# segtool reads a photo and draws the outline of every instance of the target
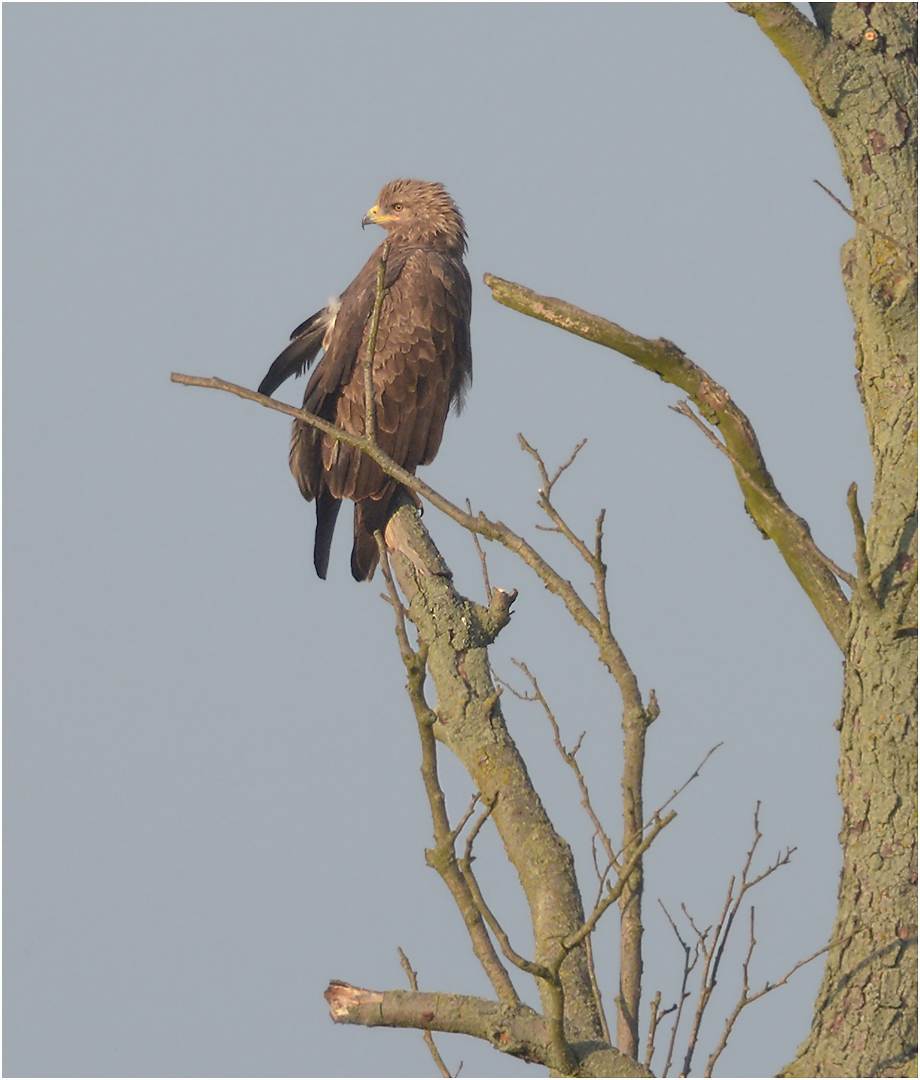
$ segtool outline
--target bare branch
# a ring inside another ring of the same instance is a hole
[[[612,1038],[603,1003],[602,993],[596,975],[596,966],[593,951],[592,937],[590,934],[584,941],[588,959],[588,972],[595,1001],[600,1020],[605,1041],[612,1044]]]
[[[451,838],[454,842],[460,835],[474,812],[476,804],[480,801],[481,796],[477,793],[472,798],[469,806],[461,819],[458,823],[451,831]],[[491,813],[491,806],[483,814],[471,831],[470,838],[475,837],[484,822]],[[468,838],[467,844],[471,845],[472,839]]]
[[[610,839],[593,808],[587,783],[576,759],[577,754],[585,734],[580,735],[572,752],[565,749],[557,721],[537,681],[524,662],[512,659],[513,663],[525,674],[534,689],[532,695],[514,693],[525,700],[540,702],[553,730],[554,743],[560,755],[574,772],[582,797],[582,803],[594,827],[593,844],[595,837],[600,838],[608,857],[608,870],[619,865]],[[593,952],[590,935],[585,938],[588,960],[588,972],[605,1039],[612,1041],[594,965]],[[604,879],[600,875],[595,853],[595,867],[600,883],[597,905],[602,895]]]
[[[369,327],[367,347],[363,363],[365,399],[365,435],[370,443],[376,444],[376,408],[374,391],[373,364],[382,306],[387,291],[385,287],[387,261],[389,250],[389,238],[382,245],[376,282],[375,301]]]
[[[676,1003],[664,1009],[660,1009],[660,1005],[662,996],[660,991],[657,991],[650,1005],[650,1021],[644,1061],[646,1068],[650,1068],[656,1049],[655,1041],[658,1027],[663,1018],[678,1008]]]
[[[688,778],[679,788],[675,790],[669,798],[655,811],[655,815],[659,816],[689,785],[692,781],[698,778],[703,768],[709,759],[724,743],[720,742],[709,750],[702,760],[696,767],[692,774]]]
[[[621,785],[623,796],[623,845],[626,849],[641,835],[643,827],[642,787],[647,729],[660,713],[652,692],[648,707],[644,706],[635,676],[612,631],[606,587],[607,568],[602,559],[603,510],[597,519],[593,551],[577,536],[552,503],[550,496],[553,485],[574,460],[584,443],[578,445],[568,460],[551,478],[539,453],[519,434],[519,443],[536,461],[542,480],[538,503],[553,523],[553,529],[566,537],[592,569],[598,615],[593,619],[591,632],[601,648],[601,656],[617,681],[623,701],[622,724],[624,739]],[[643,884],[642,866],[640,861],[635,864],[632,880],[624,881],[620,890],[620,989],[617,998],[618,1011],[617,1044],[623,1051],[633,1057],[639,1057],[638,1011],[641,993],[642,960],[641,955],[642,928],[641,911]],[[604,890],[602,882],[598,903]]]
[[[508,936],[487,904],[472,869],[472,849],[475,833],[467,839],[466,852],[460,862],[460,867],[478,910],[486,922],[499,944],[505,957],[518,968],[535,978],[558,984],[558,977],[546,966],[529,961],[518,953],[512,946]],[[483,815],[477,825],[485,821],[485,815]]]
[[[396,633],[402,658],[407,670],[415,668],[419,661],[419,656],[412,647],[409,641],[406,625],[406,614],[405,609],[400,599],[392,576],[387,549],[382,535],[379,531],[374,535],[377,541],[381,568],[388,590],[386,598],[393,608],[396,614]]]
[[[374,991],[333,980],[325,993],[333,1021],[340,1024],[359,1024],[366,1027],[380,1026],[450,1032],[469,1035],[489,1042],[495,1049],[527,1061],[544,1062],[548,1040],[546,1020],[524,1004],[509,1005],[479,997],[410,991]]]
[[[471,863],[473,859],[473,846],[478,835],[485,823],[491,816],[498,799],[495,799],[484,809],[471,830],[466,840],[463,861],[466,863]]]
[[[682,1075],[689,1075],[691,1064],[703,1017],[717,983],[719,970],[726,946],[736,917],[744,897],[748,891],[773,874],[780,867],[788,864],[796,848],[788,848],[784,854],[778,854],[773,862],[762,872],[753,878],[749,877],[754,855],[762,837],[759,827],[759,801],[754,812],[754,839],[745,859],[738,891],[735,896],[735,877],[731,879],[721,914],[715,926],[715,933],[709,941],[709,929],[701,932],[696,926],[684,907],[682,907],[698,938],[703,960],[700,991],[682,1070]],[[748,953],[748,962],[753,948],[753,942]]]
[[[600,839],[608,858],[608,873],[610,867],[617,868],[619,864],[611,841],[593,808],[587,783],[576,759],[577,750],[584,736],[583,732],[572,752],[567,751],[562,741],[559,725],[535,677],[524,662],[512,658],[512,662],[523,672],[533,687],[533,695],[527,695],[525,699],[540,702],[552,728],[554,743],[560,755],[574,773],[582,796],[582,804],[594,827],[595,835]]]
[[[479,541],[479,537],[476,532],[472,532],[471,535],[480,561],[483,577],[485,589],[485,593],[487,600],[491,597],[492,593],[488,571],[486,556],[482,547]],[[473,514],[471,503],[469,499],[466,500],[467,512],[471,518]]]
[[[528,444],[520,432],[517,437],[523,448],[534,456],[540,470],[543,481],[543,486],[540,493],[548,499],[553,488],[562,475],[574,462],[581,450],[586,444],[588,438],[583,438],[574,448],[568,460],[558,467],[554,475],[550,478],[540,455]]]
[[[622,869],[616,885],[610,888],[607,894],[596,906],[581,928],[562,943],[567,951],[577,946],[586,936],[592,932],[606,910],[619,899],[631,875],[643,856],[660,832],[664,828],[677,816],[673,811],[664,818],[657,821],[643,839],[634,853]]]
[[[541,476],[542,485],[538,492],[538,503],[554,524],[554,528],[550,529],[543,527],[545,531],[555,531],[564,535],[582,556],[587,563],[594,568],[595,562],[594,555],[567,524],[552,504],[550,496],[553,487],[561,475],[571,466],[580,450],[588,440],[582,440],[576,447],[567,462],[558,468],[553,478],[550,479],[544,462],[538,451],[527,442],[523,435],[519,433],[518,440],[524,450],[534,458]]]
[[[678,1002],[676,1006],[677,1013],[672,1029],[665,1063],[662,1076],[667,1077],[672,1063],[677,1034],[682,1016],[684,1004],[690,996],[687,986],[690,975],[695,967],[699,957],[699,941],[693,950],[693,957],[691,961],[691,949],[688,943],[684,941],[674,921],[660,898],[658,902],[664,912],[684,953],[683,972]]]
[[[847,599],[814,542],[807,523],[790,509],[781,496],[766,465],[757,437],[746,415],[735,405],[727,391],[695,364],[674,344],[663,339],[651,340],[637,336],[614,323],[555,298],[545,296],[487,273],[484,278],[497,302],[617,351],[687,393],[708,423],[717,426],[739,466],[734,470],[748,509],[757,526],[775,542],[791,570],[815,606],[841,650],[845,649],[847,626]],[[755,4],[757,9],[775,5]]]
[[[426,651],[414,652],[408,642],[404,613],[391,572],[386,546],[378,532],[377,540],[381,556],[381,565],[390,593],[390,599],[397,612],[397,635],[408,678],[407,688],[416,716],[422,748],[421,770],[433,823],[436,847],[426,852],[426,861],[438,871],[451,893],[468,929],[474,953],[488,976],[500,1001],[517,1005],[519,998],[508,973],[497,954],[455,855],[455,840],[472,813],[475,800],[456,830],[451,829],[447,814],[445,797],[439,782],[436,743],[432,728],[437,718],[425,701],[424,690]]]
[[[715,1064],[726,1046],[734,1025],[743,1009],[768,993],[785,984],[794,973],[830,949],[830,943],[794,965],[775,983],[767,982],[761,990],[750,995],[749,967],[756,944],[754,929],[754,916],[755,910],[753,905],[750,910],[750,926],[749,947],[742,965],[742,992],[731,1014],[727,1019],[719,1042],[708,1060],[704,1077],[711,1077]]]

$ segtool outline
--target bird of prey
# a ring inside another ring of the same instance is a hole
[[[361,222],[384,226],[389,240],[385,287],[373,360],[376,440],[381,449],[410,473],[433,460],[438,451],[447,414],[453,404],[459,412],[472,377],[470,341],[471,282],[463,261],[467,238],[462,215],[440,183],[400,179],[387,184]],[[364,360],[375,299],[382,243],[344,293],[293,330],[291,342],[272,364],[258,390],[270,396],[287,377],[304,373],[322,349],[323,355],[305,389],[303,408],[353,434],[365,434]],[[305,499],[316,500],[317,520],[313,561],[319,577],[325,579],[336,518],[343,498],[355,501],[352,573],[356,580],[371,580],[379,558],[374,532],[385,527],[398,485],[367,456],[296,419],[292,430],[289,465]]]

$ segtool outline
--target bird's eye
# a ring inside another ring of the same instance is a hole
[[[393,209],[397,212],[401,212],[403,209],[403,204],[401,203],[396,203],[393,205]]]

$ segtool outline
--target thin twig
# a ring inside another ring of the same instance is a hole
[[[533,695],[528,695],[527,700],[537,701],[541,704],[552,728],[554,743],[561,757],[572,770],[576,778],[582,797],[582,804],[594,827],[595,835],[600,839],[608,858],[608,865],[614,868],[618,866],[617,858],[610,838],[593,808],[587,783],[576,759],[577,751],[584,737],[584,732],[579,738],[575,748],[571,752],[566,749],[562,741],[559,725],[535,677],[524,662],[512,658],[512,662],[522,671],[533,687]]]
[[[583,440],[577,445],[567,462],[558,468],[553,478],[549,477],[544,461],[538,451],[527,442],[523,435],[519,433],[518,440],[523,449],[534,458],[541,476],[542,485],[538,492],[538,503],[554,524],[554,529],[544,531],[558,531],[567,538],[590,566],[594,567],[595,563],[594,555],[581,539],[570,528],[552,504],[550,496],[553,487],[561,475],[568,469],[587,440]]]
[[[582,796],[582,804],[596,830],[592,836],[592,849],[595,854],[595,868],[600,880],[596,857],[595,838],[600,838],[611,864],[616,864],[616,856],[611,842],[593,808],[587,783],[576,760],[576,756],[585,734],[581,734],[572,750],[568,752],[562,742],[560,728],[552,711],[536,679],[523,662],[513,659],[513,663],[524,673],[531,683],[534,693],[530,695],[519,695],[530,701],[537,701],[541,704],[553,730],[554,742],[559,753],[575,774]],[[611,1042],[611,1035],[596,974],[591,936],[585,937],[588,973],[603,1034],[606,1041]],[[602,895],[603,883],[601,879],[601,888],[595,906],[599,903]]]
[[[849,217],[855,221],[859,220],[858,215],[844,204],[841,199],[834,194],[830,189],[817,179],[813,179],[813,182],[823,190]]]
[[[770,492],[746,469],[737,456],[729,448],[693,411],[685,399],[668,408],[691,420],[710,442],[726,456],[740,475],[766,498],[770,498]],[[851,588],[855,587],[856,579],[816,546],[813,552],[827,568]]]
[[[662,1077],[667,1077],[672,1063],[678,1030],[681,1022],[684,1004],[690,996],[687,986],[689,978],[699,959],[699,941],[693,949],[693,958],[691,962],[691,949],[688,943],[684,941],[674,921],[663,903],[659,898],[658,902],[665,914],[684,953],[683,973],[678,1001],[676,1007],[677,1013],[672,1029],[665,1064],[662,1073]]]
[[[432,1035],[430,1031],[423,1031],[423,1038],[433,1058],[443,1077],[451,1078],[453,1075],[447,1067],[437,1048]],[[413,970],[407,957],[402,949],[398,948],[401,965],[406,973],[412,990],[418,992],[417,972]]]
[[[664,1017],[675,1011],[678,1007],[676,1003],[662,1010],[660,1006],[662,996],[660,991],[657,991],[650,1005],[650,1021],[644,1061],[645,1067],[649,1070],[656,1050],[656,1041],[657,1028]]]
[[[468,808],[459,822],[451,831],[451,838],[455,841],[462,832],[474,812],[477,803],[481,797],[478,792],[472,798]],[[478,832],[478,829],[482,826],[478,825],[474,828],[474,832]],[[491,813],[491,808],[489,808],[487,815]]]
[[[656,822],[641,842],[629,861],[624,865],[619,875],[617,884],[609,888],[608,893],[595,908],[579,930],[567,937],[563,943],[566,950],[570,951],[583,941],[585,937],[593,931],[601,917],[611,904],[618,900],[645,852],[652,844],[661,830],[674,820],[677,814],[673,811],[664,818]]]
[[[762,837],[759,827],[760,802],[758,800],[754,815],[754,840],[747,854],[741,875],[738,892],[735,896],[735,877],[731,879],[721,914],[715,925],[715,934],[707,945],[709,930],[702,931],[698,929],[684,906],[681,907],[698,937],[703,959],[700,991],[682,1070],[682,1075],[689,1075],[692,1061],[703,1017],[717,983],[719,969],[734,922],[746,893],[783,866],[788,864],[796,848],[787,848],[785,854],[778,854],[775,860],[762,872],[753,878],[749,877],[754,855]]]
[[[382,533],[378,530],[375,534],[379,552],[381,569],[387,586],[388,594],[386,598],[396,613],[396,633],[403,661],[408,666],[417,661],[418,655],[412,647],[409,641],[406,625],[406,610],[400,599],[392,574],[389,562],[388,551]]]
[[[386,278],[386,267],[389,249],[389,240],[385,240],[382,246],[378,267],[374,307],[369,326],[367,346],[363,364],[365,399],[365,434],[370,443],[376,444],[376,409],[374,389],[373,364],[376,347],[381,311],[386,292],[385,284]]]
[[[505,957],[518,968],[536,978],[543,979],[549,982],[558,982],[558,977],[545,966],[528,960],[519,954],[512,946],[509,937],[487,904],[484,898],[472,868],[474,843],[479,831],[493,811],[495,802],[482,813],[467,838],[464,855],[459,861],[459,865],[477,909],[498,942]]]
[[[487,603],[491,598],[492,594],[485,553],[480,543],[477,533],[471,533],[475,547],[479,556],[485,588]],[[472,517],[473,513],[470,499],[466,499],[467,513]]]
[[[724,744],[720,742],[710,749],[702,760],[681,787],[674,791],[668,799],[656,809],[650,818],[643,824],[643,832],[659,819],[664,811],[689,785],[693,780],[697,779],[706,763],[715,751]],[[612,869],[618,872],[619,860],[624,852],[620,851],[611,856],[603,874],[598,874],[601,884],[601,891]],[[654,690],[650,696],[650,704],[654,702]]]
[[[709,1058],[704,1076],[711,1077],[715,1064],[726,1046],[734,1025],[743,1009],[768,993],[785,984],[794,973],[830,949],[830,943],[794,965],[775,983],[767,982],[762,990],[750,995],[749,966],[756,943],[754,932],[754,906],[750,910],[750,936],[749,947],[742,967],[743,979],[742,992],[731,1014],[727,1019],[720,1041]]]
[[[692,781],[698,778],[703,768],[709,759],[723,744],[721,741],[710,749],[685,782],[677,789],[672,794],[656,811],[656,815],[660,815],[689,785]]]
[[[860,215],[846,206],[830,189],[817,179],[812,180],[818,186],[853,220],[881,238],[908,254],[913,260],[912,265],[916,265],[917,253],[915,248],[896,239],[890,234],[873,226]]]
[[[603,532],[606,513],[606,509],[602,508],[597,517],[595,527],[595,545],[593,566],[595,573],[595,593],[598,605],[599,620],[608,635],[612,637],[610,613],[606,587],[606,579],[607,567],[603,560]],[[657,718],[658,712],[652,715],[651,698],[647,711],[649,725]],[[654,698],[654,689],[650,695]]]
[[[659,1020],[659,1009],[662,995],[659,989],[650,1004],[650,1022],[646,1045],[646,1050],[644,1062],[646,1068],[650,1068],[651,1060],[654,1055],[655,1041],[655,1035]]]
[[[603,1038],[608,1043],[612,1043],[612,1038],[603,1003],[602,993],[596,975],[596,969],[591,934],[585,940],[585,946],[588,964],[588,972],[597,1011],[601,1026]]]
[[[463,862],[472,864],[473,859],[472,851],[476,839],[479,833],[486,822],[491,816],[497,803],[497,796],[492,802],[487,804],[468,835],[465,845]],[[465,821],[470,816],[473,808],[471,804],[470,810]],[[481,796],[477,796],[475,801],[481,799]]]

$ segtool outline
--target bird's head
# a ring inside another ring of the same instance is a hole
[[[363,217],[362,225],[377,224],[385,228],[391,241],[457,250],[462,254],[466,247],[466,233],[462,217],[456,205],[441,184],[416,180],[398,179],[381,188],[376,204]]]

